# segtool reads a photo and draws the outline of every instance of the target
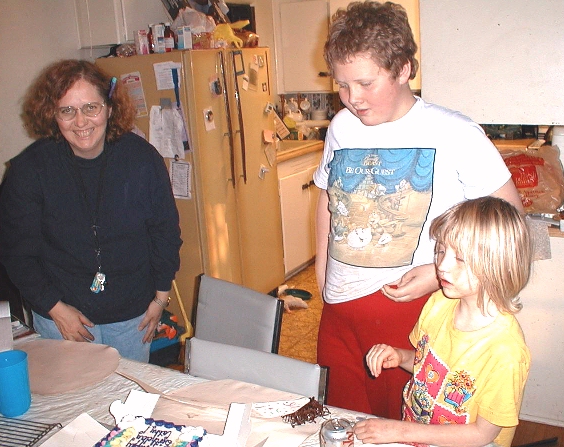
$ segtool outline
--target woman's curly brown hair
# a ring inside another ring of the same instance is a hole
[[[376,64],[389,71],[394,78],[398,77],[403,66],[409,62],[411,66],[410,80],[415,77],[418,67],[418,62],[415,57],[417,47],[408,20],[406,11],[401,5],[388,2],[382,4],[376,1],[352,2],[345,9],[341,8],[333,15],[328,37],[324,49],[324,56],[328,66],[332,70],[335,63],[343,64],[348,62],[352,56],[361,53],[369,53]]]
[[[55,115],[60,100],[77,81],[82,79],[91,84],[96,88],[106,104],[112,111],[108,119],[106,131],[106,141],[111,142],[116,140],[123,134],[132,130],[136,113],[135,108],[126,89],[117,82],[111,97],[109,97],[111,77],[90,61],[69,59],[56,62],[46,67],[35,80],[25,95],[22,110],[22,118],[26,128],[32,138],[51,138],[57,140],[63,139],[56,120]]]

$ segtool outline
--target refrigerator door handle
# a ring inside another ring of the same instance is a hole
[[[219,51],[219,57],[220,71],[223,85],[222,92],[224,100],[224,104],[227,123],[228,134],[229,142],[230,160],[231,176],[232,187],[235,188],[236,186],[235,161],[233,132],[230,109],[229,98],[227,90],[227,86],[225,68],[224,53],[221,51]]]
[[[243,173],[242,177],[245,184],[247,183],[246,149],[245,144],[245,140],[243,118],[238,81],[238,76],[245,73],[242,51],[231,51],[233,69],[234,83],[234,91],[237,110],[240,138],[241,146],[242,168]],[[242,69],[237,71],[236,56],[239,56]]]

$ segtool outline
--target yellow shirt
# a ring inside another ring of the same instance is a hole
[[[478,415],[503,429],[494,441],[499,446],[510,447],[518,419],[524,387],[528,374],[530,362],[530,353],[525,343],[522,331],[515,317],[509,314],[499,314],[491,324],[477,331],[464,332],[454,328],[454,316],[459,300],[446,298],[441,290],[431,296],[423,309],[420,317],[410,335],[410,340],[416,350],[413,376],[404,389],[404,420],[430,424],[445,424],[450,423],[467,424],[475,422]]]

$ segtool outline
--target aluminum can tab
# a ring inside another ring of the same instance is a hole
[[[353,426],[350,421],[342,418],[334,418],[324,422],[321,427],[320,432],[320,447],[350,447],[354,445],[354,439]]]

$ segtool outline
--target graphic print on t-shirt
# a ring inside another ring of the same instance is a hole
[[[403,395],[405,404],[403,410],[403,420],[428,424],[467,424],[470,420],[467,405],[475,392],[475,379],[465,370],[451,370],[448,366],[436,353],[430,345],[428,336],[424,335],[417,345],[413,377],[404,388]]]
[[[334,157],[329,166],[329,209],[331,213],[331,229],[329,251],[330,256],[341,262],[352,265],[366,267],[398,267],[411,264],[431,202],[435,150],[418,148],[408,149],[341,149],[334,152]]]

